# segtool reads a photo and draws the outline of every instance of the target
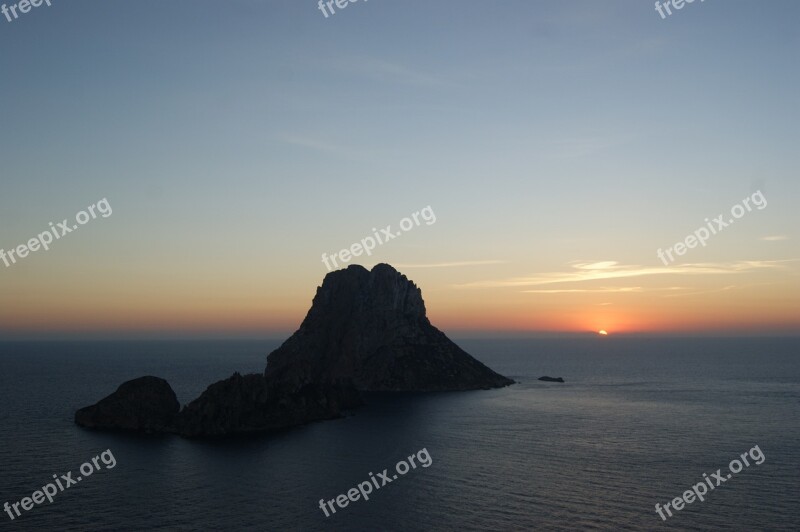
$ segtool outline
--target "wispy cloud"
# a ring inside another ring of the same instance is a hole
[[[665,295],[662,297],[671,298],[678,297],[691,296],[714,293],[722,292],[732,290],[738,288],[742,288],[735,285],[728,285],[717,289],[698,291],[685,292]]]
[[[643,287],[601,287],[603,288],[591,289],[543,289],[525,290],[521,292],[526,293],[549,294],[562,293],[613,293],[636,292],[641,292]]]
[[[596,262],[592,263],[582,262],[571,263],[572,270],[563,272],[552,272],[523,277],[481,281],[457,285],[460,288],[487,288],[536,286],[563,283],[570,283],[661,275],[724,275],[750,272],[758,270],[784,268],[790,263],[797,260],[776,260],[772,261],[742,261],[723,263],[703,263],[685,264],[667,267],[647,267],[636,265],[626,265],[613,261]]]
[[[600,153],[612,148],[617,147],[627,142],[628,139],[623,139],[616,136],[590,136],[556,139],[549,141],[546,152],[550,157],[559,158],[583,157]]]
[[[310,149],[325,154],[353,160],[359,160],[364,157],[351,149],[343,146],[334,144],[329,142],[309,137],[286,134],[278,137],[281,142]]]
[[[769,286],[774,286],[781,283],[771,282],[765,283],[754,283],[734,285],[727,285],[715,289],[698,291],[696,290],[683,289],[688,290],[681,293],[669,294],[662,297],[677,297],[690,296],[713,293],[735,290],[740,290],[756,288],[761,288]]]
[[[459,267],[496,264],[504,264],[508,261],[494,260],[485,260],[483,261],[472,261],[450,262],[419,264],[395,264],[395,267],[400,268],[438,268]]]
[[[650,292],[666,291],[675,292],[689,289],[686,287],[673,286],[669,287],[645,289],[644,287],[637,286],[633,287],[612,287],[590,288],[555,289],[544,289],[524,290],[520,293],[552,294],[569,293],[635,293]]]
[[[347,57],[336,60],[331,66],[350,75],[356,75],[382,82],[427,87],[442,86],[440,87],[452,86],[453,84],[436,75],[398,63],[375,57]]]
[[[772,236],[765,236],[761,238],[761,240],[768,241],[779,241],[788,240],[789,238],[788,236],[784,235],[776,235]]]

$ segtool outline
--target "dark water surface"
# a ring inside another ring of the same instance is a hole
[[[14,520],[0,512],[0,530],[656,530],[800,530],[800,339],[650,339],[588,338],[553,340],[470,340],[458,344],[494,369],[521,382],[507,389],[475,392],[372,397],[370,404],[344,419],[319,423],[271,436],[211,442],[186,441],[176,437],[132,437],[82,430],[72,423],[75,410],[103,398],[125,380],[148,374],[167,378],[184,404],[196,397],[208,384],[234,373],[263,372],[266,355],[278,342],[179,342],[1,343],[0,357],[0,504],[17,502],[53,480],[53,474],[77,473],[81,464],[109,448],[117,461],[116,467],[99,471]],[[765,462],[752,465],[663,523],[653,505],[667,503],[718,469],[727,474],[729,462],[758,444]],[[391,477],[396,463],[425,447],[433,460],[429,468],[419,467],[326,518],[318,506],[388,468]],[[563,376],[567,384],[537,382],[540,375]]]

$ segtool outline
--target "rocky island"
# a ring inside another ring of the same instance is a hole
[[[276,430],[341,416],[342,412],[362,404],[360,392],[409,392],[458,391],[497,388],[515,382],[496,373],[461,349],[428,321],[420,289],[388,264],[378,264],[371,271],[357,265],[329,273],[318,288],[310,310],[297,331],[268,357],[265,374],[242,375],[238,374],[212,385],[196,399],[181,410],[174,392],[165,380],[149,376],[126,382],[115,392],[96,404],[76,411],[75,421],[79,426],[96,429],[124,430],[151,433],[175,433],[187,437],[208,437]]]
[[[564,383],[565,382],[563,378],[561,377],[555,377],[543,376],[538,379],[539,381],[550,382]]]

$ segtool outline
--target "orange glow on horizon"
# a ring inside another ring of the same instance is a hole
[[[630,334],[750,334],[791,333],[800,330],[800,318],[796,311],[795,296],[800,288],[778,283],[728,288],[728,277],[722,289],[711,283],[688,288],[654,281],[639,291],[557,291],[553,293],[527,293],[518,289],[454,289],[453,279],[442,270],[414,271],[409,278],[421,288],[430,323],[449,334],[489,333],[508,334],[544,333],[619,336]],[[119,283],[111,275],[92,270],[77,272],[75,284],[60,283],[57,277],[45,277],[35,283],[31,278],[4,289],[5,304],[0,310],[0,334],[64,332],[69,333],[181,333],[201,335],[213,331],[235,335],[256,332],[283,334],[296,330],[309,310],[320,275],[227,276],[217,280],[218,273],[189,277],[145,276],[132,283]]]

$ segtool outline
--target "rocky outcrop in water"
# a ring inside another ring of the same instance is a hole
[[[242,375],[236,373],[230,378],[213,384],[197,399],[185,407],[176,420],[175,432],[187,437],[202,437],[279,430],[316,421],[341,417],[342,411],[362,405],[360,397],[356,389],[346,384],[334,385],[309,384],[301,387],[289,387],[279,382],[270,380],[260,374]]]
[[[539,381],[552,382],[563,383],[565,382],[563,378],[559,377],[555,378],[547,376],[543,376],[538,379]]]
[[[306,385],[298,388],[290,388],[279,382],[271,382],[261,374],[241,375],[236,373],[231,377],[211,385],[195,400],[181,410],[175,394],[167,381],[154,377],[144,377],[123,383],[118,390],[94,405],[78,410],[75,416],[75,423],[86,428],[154,433],[175,433],[190,438],[219,436],[278,430],[315,421],[340,417],[343,411],[362,405],[360,395],[351,384]]]
[[[462,350],[428,320],[420,289],[403,275],[387,264],[378,264],[371,271],[356,265],[328,274],[318,289],[311,308],[299,329],[279,348],[269,355],[265,375],[296,383],[321,382],[329,380],[349,380],[361,391],[442,391],[484,389],[506,386],[514,382],[496,373]]]
[[[172,429],[174,421],[180,410],[180,405],[174,392],[166,380],[156,377],[146,376],[123,383],[115,392],[93,405],[78,410],[75,415],[75,421],[78,425],[88,428],[113,429],[152,433],[164,432]]]
[[[82,427],[146,432],[176,433],[186,437],[209,437],[278,430],[320,420],[340,417],[344,411],[362,404],[359,391],[451,391],[495,388],[510,385],[513,381],[494,372],[462,350],[429,322],[419,288],[389,265],[379,264],[369,271],[358,265],[328,274],[318,289],[311,308],[298,330],[280,347],[270,354],[264,374],[242,376],[237,373],[228,379],[213,384],[198,398],[181,410],[174,392],[165,380],[154,377],[145,377],[124,383],[118,390],[95,405],[81,409],[75,414],[75,422]]]

